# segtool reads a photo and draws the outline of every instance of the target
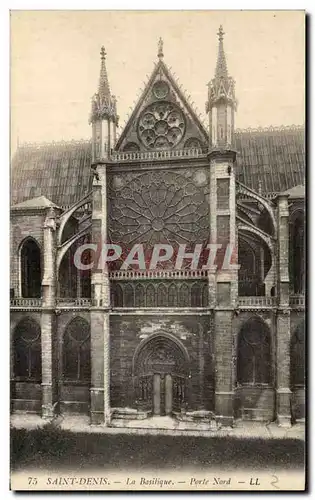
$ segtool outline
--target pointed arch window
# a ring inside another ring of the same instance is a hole
[[[30,318],[24,318],[16,327],[14,333],[14,375],[16,379],[26,381],[41,382],[41,329],[39,324],[34,320]]]
[[[209,300],[209,296],[208,283],[204,283],[202,289],[202,306],[207,308]]]
[[[39,246],[35,240],[31,238],[27,238],[23,243],[20,250],[21,278],[21,289],[22,297],[27,298],[41,298],[41,255]]]
[[[184,284],[181,285],[179,291],[179,301],[178,306],[181,307],[190,307],[190,295],[188,285],[184,283]]]
[[[304,217],[304,212],[298,211],[290,227],[291,231],[291,246],[290,250],[291,256],[290,262],[291,278],[291,282],[293,286],[294,293],[299,294],[303,294],[305,287],[305,233],[304,229],[305,224]]]
[[[134,298],[134,288],[132,284],[130,283],[124,286],[124,307],[134,307],[135,303]]]
[[[138,307],[142,308],[145,307],[145,293],[143,285],[140,283],[139,282],[136,286],[135,291],[135,306]]]
[[[146,294],[146,307],[155,307],[155,289],[153,285],[151,284],[150,283],[147,287]]]
[[[292,337],[291,344],[291,374],[290,372],[291,380],[291,387],[304,386],[305,382],[305,326],[303,320],[296,329]]]
[[[241,329],[239,334],[238,345],[237,370],[237,380],[239,384],[243,385],[269,384],[271,381],[271,360],[270,337],[269,327],[259,319],[253,318],[245,323]]]
[[[168,298],[167,290],[166,286],[162,283],[158,285],[157,292],[157,307],[166,307],[168,306],[168,302],[167,298]]]
[[[202,297],[201,298],[202,290],[202,284],[200,283],[194,283],[191,289],[191,306],[194,307],[201,307]]]
[[[121,285],[117,283],[115,283],[111,291],[111,303],[113,307],[123,307],[123,293]]]
[[[168,303],[169,307],[176,307],[177,305],[177,289],[175,284],[173,283],[169,286],[168,295]]]
[[[90,350],[91,346],[90,331],[90,324],[84,319],[79,317],[73,319],[68,325],[64,334],[63,349],[63,376],[66,381],[77,382],[90,383],[91,377],[91,369]]]

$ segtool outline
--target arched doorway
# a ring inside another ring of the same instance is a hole
[[[253,316],[244,323],[239,331],[237,343],[237,361],[235,411],[235,417],[247,420],[274,420],[275,397],[273,383],[274,377],[271,352],[271,336],[269,326],[259,317]]]
[[[152,412],[153,415],[170,415],[174,412],[178,412],[186,407],[188,400],[188,390],[187,383],[189,372],[189,358],[186,349],[178,339],[167,333],[159,333],[151,336],[142,342],[135,351],[133,366],[135,397],[138,408],[143,410]]]

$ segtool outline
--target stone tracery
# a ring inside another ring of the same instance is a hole
[[[152,172],[154,171],[131,177],[127,180],[121,176],[114,176],[110,189],[110,201],[109,234],[112,242],[131,246],[135,243],[144,243],[148,249],[156,243],[168,243],[172,245],[177,245],[181,243],[201,243],[208,240],[209,228],[208,214],[209,206],[206,196],[207,184],[207,175],[199,170],[194,176],[190,177],[172,171]]]
[[[176,104],[164,101],[159,101],[151,104],[144,109],[140,116],[138,124],[138,136],[144,146],[150,149],[160,149],[171,148],[179,144],[185,133],[186,123],[184,115],[180,108]],[[157,87],[156,92],[159,95],[163,96],[165,93],[165,87]]]

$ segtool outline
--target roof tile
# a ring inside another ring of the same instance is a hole
[[[38,196],[45,196],[59,206],[66,207],[80,200],[91,190],[92,185],[91,168],[91,141],[86,140],[36,145],[21,145],[12,159],[11,188],[11,201],[13,205]],[[260,183],[263,193],[273,193],[282,192],[304,183],[305,171],[305,134],[304,127],[283,127],[279,128],[236,130],[235,135],[237,154],[236,173],[238,180],[258,192]]]

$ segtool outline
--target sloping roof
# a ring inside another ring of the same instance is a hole
[[[289,196],[289,198],[294,199],[306,198],[305,197],[305,186],[303,185],[299,185],[283,192],[282,194],[290,195]]]
[[[12,159],[11,186],[11,203],[16,204],[42,195],[62,207],[68,207],[85,196],[92,189],[91,164],[91,141],[72,141],[57,143],[20,146]],[[238,152],[237,159],[236,174],[238,180],[258,192],[261,180],[261,187],[262,193],[276,193],[291,189],[304,183],[305,171],[305,160],[304,127],[283,127],[265,129],[236,131],[235,136],[236,148]]]
[[[92,182],[90,165],[91,165],[91,141],[72,141],[70,142],[64,142],[45,144],[20,146],[17,151],[12,160],[11,178],[11,202],[13,205],[42,195],[53,201],[57,206],[66,207],[72,205],[83,197],[91,190]]]
[[[52,207],[59,208],[55,204],[42,195],[38,197],[26,200],[13,206],[12,209],[21,209],[19,208],[28,209],[39,209]]]
[[[235,136],[236,148],[238,152],[237,159],[237,174],[238,180],[258,192],[260,182],[262,193],[280,192],[305,183],[305,132],[304,127],[293,127],[285,127],[262,129],[251,129],[236,131]]]

